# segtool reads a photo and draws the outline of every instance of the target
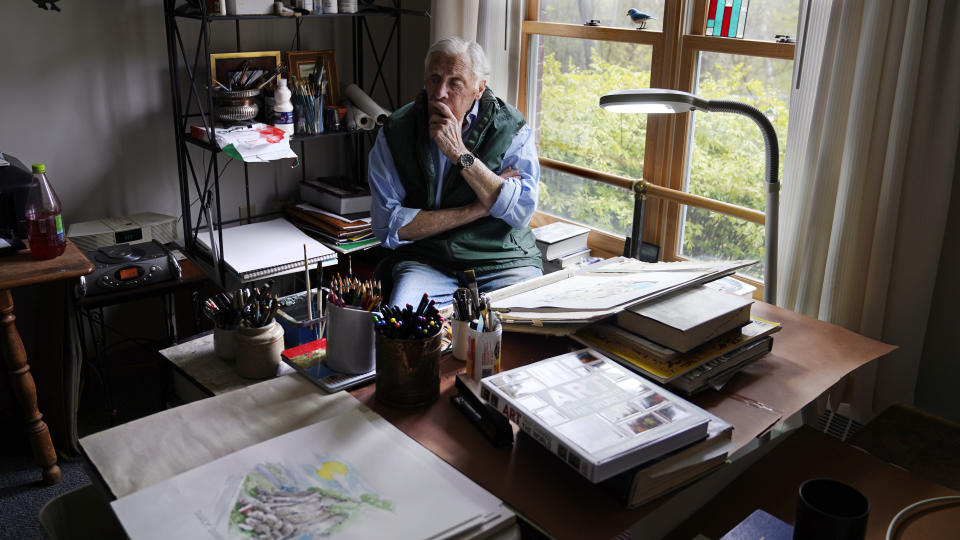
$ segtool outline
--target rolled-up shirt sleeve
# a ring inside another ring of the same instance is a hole
[[[381,130],[369,155],[368,178],[371,194],[371,221],[373,233],[385,247],[392,249],[411,242],[398,239],[398,231],[413,220],[420,209],[403,207],[401,202],[405,197],[405,190],[401,182],[389,148],[385,139],[383,130]]]
[[[519,178],[506,178],[497,199],[490,210],[490,215],[504,221],[514,228],[523,228],[528,225],[536,210],[538,197],[538,186],[540,170],[534,138],[529,125],[524,125],[514,137],[504,156],[501,171],[511,167],[518,170]]]

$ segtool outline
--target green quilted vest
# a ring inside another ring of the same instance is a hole
[[[457,271],[469,269],[487,271],[526,266],[541,267],[540,254],[530,228],[516,229],[499,219],[488,216],[432,237],[401,246],[395,251],[399,259],[416,260],[441,268]],[[422,90],[415,100],[394,112],[384,126],[384,133],[400,179],[406,191],[402,206],[432,210],[463,206],[475,201],[476,196],[465,180],[460,177],[461,169],[457,164],[451,165],[445,178],[439,206],[435,204],[437,176],[430,150],[426,93]],[[495,97],[487,88],[481,96],[478,114],[464,144],[492,171],[499,170],[505,153],[516,134],[525,122],[519,111]]]

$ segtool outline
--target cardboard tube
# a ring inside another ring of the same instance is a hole
[[[365,130],[369,130],[375,127],[373,119],[358,107],[356,106],[350,108],[355,123],[356,129]]]
[[[355,84],[351,84],[346,87],[345,92],[346,96],[365,114],[373,118],[377,125],[383,125],[390,112],[385,110],[375,102]]]

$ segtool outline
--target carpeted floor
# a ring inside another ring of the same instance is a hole
[[[82,457],[59,461],[62,472],[62,481],[54,486],[43,485],[41,481],[41,471],[29,455],[0,455],[0,531],[0,539],[25,540],[44,537],[38,514],[45,503],[54,497],[91,482],[84,468]]]

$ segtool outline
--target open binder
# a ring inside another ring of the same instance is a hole
[[[234,274],[242,281],[249,281],[293,272],[304,269],[304,245],[306,245],[308,262],[313,266],[320,261],[336,261],[336,253],[321,243],[315,240],[283,218],[277,218],[272,220],[236,226],[222,229],[223,243],[223,261]],[[197,238],[199,245],[213,254],[209,240],[210,235],[205,231],[201,231]],[[212,237],[216,240],[216,232]]]

